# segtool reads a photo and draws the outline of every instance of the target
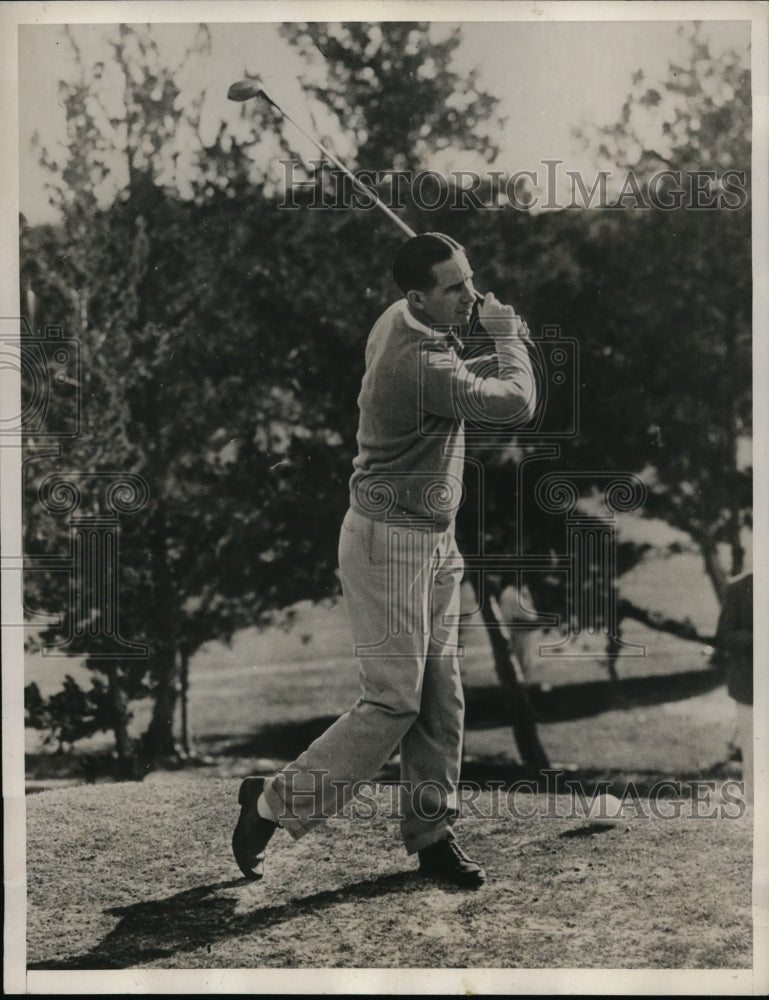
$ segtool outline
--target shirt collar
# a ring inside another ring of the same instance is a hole
[[[407,326],[420,334],[425,335],[433,339],[445,340],[450,333],[450,328],[441,328],[435,329],[426,325],[420,321],[413,315],[408,307],[407,301],[405,298],[396,303]]]

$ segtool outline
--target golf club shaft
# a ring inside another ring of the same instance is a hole
[[[289,122],[309,141],[317,148],[362,191],[373,199],[375,205],[389,217],[408,237],[412,238],[418,234],[409,226],[382,201],[375,190],[364,183],[357,177],[329,150],[314,136],[306,130],[296,121],[261,88],[257,87],[256,83],[249,80],[242,80],[232,85],[229,90],[228,99],[240,102],[247,100],[253,97],[261,97],[280,113]],[[476,290],[475,292],[476,304],[482,304],[484,296]]]
[[[381,200],[376,191],[365,184],[358,178],[332,153],[316,138],[309,133],[261,89],[260,93],[273,107],[277,109],[284,118],[293,124],[295,128],[320,150],[334,165],[350,178],[355,185],[373,199],[376,205],[409,237],[413,237],[417,234],[386,205]]]

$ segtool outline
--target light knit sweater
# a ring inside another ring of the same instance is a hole
[[[536,401],[535,383],[526,343],[512,335],[496,339],[497,376],[484,378],[474,372],[471,364],[461,361],[445,335],[417,321],[402,298],[389,307],[373,326],[366,347],[366,367],[358,400],[360,415],[357,437],[358,449],[350,482],[351,508],[375,520],[404,519],[443,531],[452,522],[461,503],[464,459],[464,419],[487,420],[512,429],[532,418]]]

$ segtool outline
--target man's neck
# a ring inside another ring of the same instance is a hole
[[[458,333],[460,328],[459,326],[453,326],[436,324],[432,318],[425,312],[414,307],[407,301],[406,303],[409,313],[421,324],[431,330],[435,330],[445,334],[451,331]]]

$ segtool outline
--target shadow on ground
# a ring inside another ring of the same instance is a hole
[[[624,710],[679,701],[709,692],[723,684],[723,678],[713,668],[658,676],[625,679],[618,683],[609,680],[559,686],[547,689],[534,685],[527,689],[538,722],[560,722],[592,717],[611,710]],[[335,714],[313,718],[261,726],[254,735],[236,742],[225,734],[209,734],[198,741],[210,751],[245,757],[275,757],[279,759],[291,759],[304,747],[317,738],[338,718]],[[482,730],[510,724],[511,716],[507,699],[497,684],[465,688],[467,729]]]
[[[534,685],[527,688],[537,721],[541,723],[564,722],[593,717],[605,712],[629,710],[679,701],[707,693],[722,685],[725,679],[713,668],[651,677],[627,678],[615,683],[609,680],[563,685],[547,689]],[[196,737],[201,760],[189,759],[184,766],[227,764],[229,777],[245,773],[236,763],[265,759],[272,761],[290,761],[338,719],[335,714],[262,725],[253,734],[235,739],[228,733],[210,733]],[[109,761],[93,755],[39,754],[27,756],[27,778],[42,780],[70,778],[91,781],[98,777],[122,777],[111,774]],[[478,731],[511,725],[511,712],[506,693],[496,685],[466,687],[466,728]],[[540,774],[513,762],[479,759],[465,759],[462,770],[463,780],[481,783],[492,781],[541,780]],[[726,762],[714,766],[708,774],[678,775],[682,778],[732,777]],[[656,771],[640,775],[639,792],[652,787],[662,776]],[[605,771],[570,773],[569,777],[589,783],[592,778],[612,777]],[[378,777],[387,780],[398,778],[398,768],[392,762],[383,768]]]
[[[662,675],[626,678],[619,681],[607,680],[558,685],[550,688],[531,685],[526,689],[533,709],[540,722],[560,722],[592,717],[608,711],[647,707],[683,700],[710,692],[724,683],[724,679],[715,669],[694,670]],[[475,728],[492,727],[509,721],[509,710],[504,698],[500,698],[500,688],[494,685],[466,689],[468,724]]]
[[[307,914],[319,916],[326,910],[353,899],[370,898],[403,892],[423,883],[416,871],[406,871],[364,880],[339,889],[327,890],[277,906],[267,906],[244,913],[235,912],[239,901],[237,895],[220,893],[246,884],[246,879],[241,878],[214,883],[181,892],[167,898],[106,910],[107,914],[121,917],[120,922],[98,945],[86,953],[58,962],[46,961],[30,964],[29,970],[123,969],[206,948],[210,951],[217,942],[266,930],[273,930],[283,922]]]

